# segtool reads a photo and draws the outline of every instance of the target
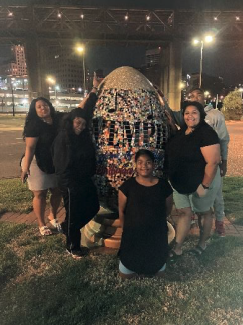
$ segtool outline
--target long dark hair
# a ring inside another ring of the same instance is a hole
[[[69,113],[62,119],[61,128],[62,132],[66,133],[65,134],[65,137],[66,143],[70,143],[73,136],[75,136],[75,134],[73,128],[73,121],[76,117],[80,117],[86,120],[87,124],[85,129],[81,132],[79,136],[84,137],[91,139],[91,136],[90,131],[88,127],[88,120],[87,115],[85,110],[80,108],[75,108],[77,109],[74,109]]]
[[[48,105],[50,109],[50,114],[53,120],[56,112],[55,109],[50,101],[43,97],[39,97],[37,98],[32,100],[31,104],[30,105],[28,113],[26,117],[25,124],[23,132],[23,137],[25,140],[26,131],[26,127],[29,122],[34,123],[40,121],[40,119],[37,114],[36,111],[36,102],[40,100],[41,100],[48,104]]]

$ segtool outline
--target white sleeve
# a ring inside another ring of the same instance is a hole
[[[214,126],[213,126],[218,135],[220,141],[220,145],[221,153],[222,160],[227,160],[228,150],[228,146],[230,138],[229,135],[228,131],[226,126],[225,119],[222,113],[218,111],[215,111],[215,122]]]

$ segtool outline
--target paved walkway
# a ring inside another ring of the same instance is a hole
[[[0,216],[0,221],[3,221],[19,223],[23,223],[31,225],[37,225],[37,219],[33,211],[30,212],[30,213],[8,212]],[[226,217],[224,221],[225,225],[226,235],[237,236],[242,236],[243,238],[243,226],[232,224],[228,218]],[[65,210],[62,206],[58,211],[57,218],[61,223],[64,220],[65,216]],[[191,229],[191,234],[199,235],[199,229],[197,223],[197,219],[195,220],[195,224]],[[48,226],[52,227],[51,226],[48,222],[49,209],[47,208],[45,212],[45,218]],[[172,215],[176,216],[176,212],[174,210],[172,214]],[[214,232],[214,227],[213,230]]]
[[[228,131],[230,135],[230,138],[228,154],[228,167],[227,176],[237,176],[235,177],[243,176],[243,165],[242,161],[243,157],[243,121],[227,121],[226,123]]]

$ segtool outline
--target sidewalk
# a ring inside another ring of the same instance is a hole
[[[29,213],[28,214],[15,212],[8,212],[0,216],[0,221],[4,221],[18,223],[23,223],[31,225],[37,225],[37,219],[33,211]],[[237,225],[232,224],[226,215],[224,222],[225,224],[226,235],[235,236],[242,236],[243,238],[243,226]],[[57,218],[61,223],[64,219],[65,217],[65,209],[62,207],[60,207],[57,214]],[[194,235],[199,235],[199,229],[197,225],[197,218],[195,221],[195,226],[192,226],[190,233]],[[49,225],[47,216],[49,215],[49,209],[47,208],[45,212],[45,219],[47,223],[47,225]],[[213,232],[214,230],[214,224],[213,226]],[[173,215],[175,215],[174,212]]]

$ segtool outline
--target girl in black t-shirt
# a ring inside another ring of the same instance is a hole
[[[168,182],[153,176],[154,164],[154,157],[151,151],[141,149],[136,153],[135,158],[137,176],[129,179],[123,183],[119,190],[118,196],[119,200],[119,217],[123,231],[120,250],[120,256],[119,273],[122,278],[133,278],[136,274],[155,275],[161,275],[165,269],[165,265],[168,255],[168,248],[167,223],[166,218],[170,213],[172,206],[172,190]]]

